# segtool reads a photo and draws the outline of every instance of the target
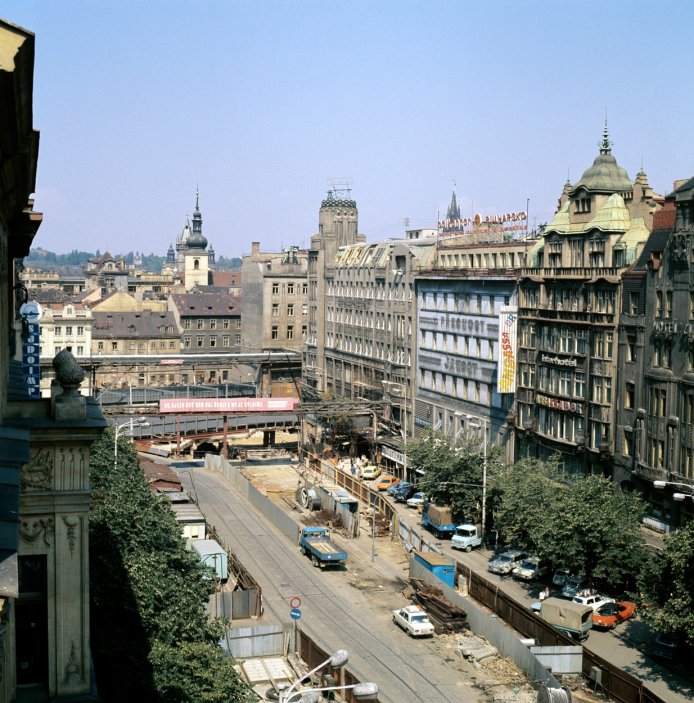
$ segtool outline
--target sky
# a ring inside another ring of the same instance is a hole
[[[349,0],[0,0],[0,17],[35,33],[34,127],[41,132],[35,208],[45,217],[34,244],[61,254],[73,250],[164,254],[194,211],[197,190],[205,235],[219,256],[235,257],[251,253],[251,242],[258,241],[265,252],[291,245],[307,247],[317,230],[320,204],[332,184],[348,181],[359,211],[359,228],[369,243],[403,236],[406,228],[434,227],[445,214],[454,188],[464,217],[528,210],[531,227],[551,220],[566,179],[577,182],[596,157],[606,118],[616,160],[634,178],[642,165],[655,192],[669,194],[675,180],[694,176],[694,93],[688,87],[694,5],[690,0],[585,0],[579,3],[560,0]]]

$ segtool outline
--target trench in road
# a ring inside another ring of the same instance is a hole
[[[362,680],[375,680],[381,690],[379,698],[383,703],[421,700],[429,703],[483,700],[486,696],[469,678],[465,681],[459,669],[441,658],[434,640],[412,640],[391,622],[390,612],[373,608],[364,594],[347,583],[345,571],[317,571],[291,542],[250,505],[234,492],[220,475],[204,470],[196,471],[195,486],[201,510],[262,586],[265,606],[280,622],[289,623],[289,598],[297,595],[301,597],[304,626],[329,651],[343,647],[352,652],[349,669]]]

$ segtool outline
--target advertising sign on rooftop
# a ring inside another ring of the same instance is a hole
[[[245,398],[201,398],[189,399],[185,398],[167,399],[160,399],[159,413],[255,413],[278,412],[292,412],[299,399],[286,397],[272,398]]]

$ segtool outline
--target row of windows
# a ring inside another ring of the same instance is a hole
[[[419,378],[419,388],[450,396],[456,398],[484,404],[491,404],[493,395],[493,388],[491,384],[434,371],[420,369]]]
[[[615,314],[616,292],[612,290],[602,289],[583,291],[573,288],[548,285],[544,286],[533,286],[525,285],[520,290],[520,303],[521,307],[536,309],[540,308],[561,311],[598,312],[596,313]]]
[[[350,281],[343,283],[339,283],[329,282],[327,289],[327,296],[335,298],[357,298],[371,300],[394,301],[403,301],[407,300],[409,302],[413,300],[413,289],[412,284],[408,284],[407,289],[404,284],[390,287],[383,285],[377,285],[375,286],[368,282],[362,283]]]
[[[293,282],[289,282],[285,284],[281,284],[275,281],[272,285],[272,295],[279,295],[281,291],[287,295],[294,295],[301,292],[301,295],[306,295],[308,290],[308,283],[303,283],[300,285]]]
[[[85,356],[85,347],[79,344],[76,348],[76,356]],[[63,347],[56,345],[54,348],[55,355],[56,354],[61,351],[62,351]],[[40,356],[44,356],[44,348],[42,344],[40,347]],[[73,353],[73,347],[68,345],[69,346],[64,347],[68,350]]]
[[[495,253],[466,253],[444,254],[440,255],[439,260],[439,265],[444,268],[467,269],[503,269],[521,267],[526,265],[526,256],[525,252],[497,252]]]
[[[148,348],[153,351],[166,349],[173,350],[177,349],[177,343],[173,340],[161,340],[157,341],[151,341]],[[140,352],[145,352],[147,349],[147,343],[142,341],[138,342],[132,341],[128,341],[128,349],[132,351],[136,350]],[[120,343],[117,341],[110,341],[110,349],[113,351],[117,351],[120,347]],[[105,347],[106,343],[103,341],[97,341],[97,352],[105,351]],[[123,342],[123,346],[125,349],[125,342]]]
[[[54,331],[55,336],[62,336],[63,330],[62,326],[55,326]],[[76,335],[81,337],[84,333],[84,326],[76,326]],[[65,326],[65,335],[69,336],[73,335],[73,326]]]
[[[502,305],[506,306],[510,305],[511,295],[497,295],[458,293],[426,292],[421,295],[421,306],[423,310],[431,310],[464,313],[473,313],[496,316],[500,314]]]
[[[462,335],[434,332],[427,330],[422,332],[421,349],[425,351],[438,351],[478,358],[485,358],[491,360],[496,360],[497,342],[491,339]]]
[[[289,317],[295,317],[295,305],[291,303],[286,304],[285,315]],[[280,307],[279,303],[272,303],[271,314],[274,317],[280,317]],[[302,316],[306,316],[308,313],[308,306],[305,302],[302,306]]]
[[[213,348],[218,346],[218,337],[213,335],[207,338],[204,336],[195,336],[195,347],[203,347],[208,346]],[[186,349],[191,348],[191,343],[192,339],[190,335],[185,335],[183,338],[183,348]],[[222,335],[222,347],[230,347],[230,335]],[[241,334],[235,334],[235,345],[241,345]],[[207,344],[205,343],[207,339]]]
[[[402,365],[411,365],[411,353],[409,349],[399,348],[394,348],[389,344],[383,342],[340,334],[336,334],[332,332],[328,332],[326,336],[326,348],[329,348],[355,354],[387,361]]]
[[[539,332],[535,323],[525,323],[520,326],[520,346],[530,349],[538,349],[560,353],[586,355],[588,347],[588,330],[564,325],[544,325],[540,327]],[[614,331],[594,331],[592,341],[592,357],[612,361],[615,352],[614,337]],[[633,353],[635,356],[635,338],[633,338]]]
[[[271,330],[271,340],[280,340],[280,330],[278,325],[272,325]],[[286,334],[285,339],[289,340],[293,340],[295,337],[295,329],[293,325],[287,325],[286,330]],[[306,339],[307,326],[305,325],[301,326],[302,339]]]
[[[209,329],[212,330],[220,329],[227,330],[231,328],[231,320],[227,319],[218,320],[213,318],[209,319]],[[202,330],[206,329],[205,324],[205,318],[198,318],[195,322],[195,328],[198,330]],[[183,319],[183,330],[191,330],[193,325],[191,319]],[[241,329],[241,318],[234,319],[234,328]],[[166,331],[172,331],[173,327],[172,329]]]

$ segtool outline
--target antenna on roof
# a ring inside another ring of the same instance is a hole
[[[328,179],[328,185],[338,199],[351,199],[351,189],[353,180],[344,176],[343,178],[334,178]]]

